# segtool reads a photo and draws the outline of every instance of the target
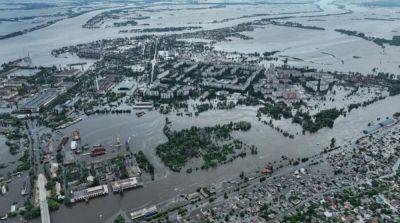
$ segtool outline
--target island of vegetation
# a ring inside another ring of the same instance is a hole
[[[153,181],[154,179],[154,167],[150,162],[143,152],[141,150],[134,154],[134,155],[140,169],[144,170],[145,172],[150,174]]]
[[[368,41],[371,41],[378,45],[382,47],[384,47],[384,43],[385,44],[396,46],[400,46],[400,36],[393,36],[392,39],[388,39],[375,37],[368,36],[361,32],[349,30],[339,29],[335,29],[335,31],[340,33],[361,38]]]
[[[185,166],[187,162],[193,158],[202,158],[203,162],[201,168],[205,169],[210,167],[214,167],[221,164],[233,161],[236,157],[242,157],[246,156],[246,148],[249,147],[252,154],[257,153],[257,149],[253,146],[248,146],[241,141],[233,138],[230,134],[234,131],[248,131],[251,127],[251,123],[243,121],[220,125],[220,124],[213,127],[206,127],[202,128],[193,126],[189,129],[185,129],[178,131],[174,131],[170,129],[171,124],[167,118],[164,128],[164,133],[169,141],[156,147],[156,153],[169,168],[174,171],[180,171]]]
[[[173,32],[189,30],[201,29],[203,27],[199,26],[188,26],[184,27],[171,27],[153,28],[135,29],[129,30],[129,32],[139,32],[143,33],[158,32]],[[122,30],[119,32],[124,33],[128,32],[128,30]]]
[[[317,30],[321,30],[321,31],[325,30],[325,28],[314,26],[309,26],[294,22],[289,22],[291,21],[284,22],[272,21],[271,24],[273,25],[280,26],[284,26],[303,29]]]

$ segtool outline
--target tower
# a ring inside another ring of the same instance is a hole
[[[157,56],[158,52],[157,47],[158,42],[156,38],[155,43],[155,47],[153,60],[151,61],[152,65],[152,68],[150,76],[150,82],[151,84],[154,80],[154,71],[157,61]]]
[[[97,92],[98,91],[100,90],[98,81],[98,77],[96,75],[95,83]]]

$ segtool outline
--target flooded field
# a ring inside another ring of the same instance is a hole
[[[134,3],[127,5],[115,5],[112,9],[92,11],[76,17],[65,19],[45,28],[19,36],[8,39],[0,40],[0,63],[2,63],[28,55],[32,57],[34,65],[55,66],[87,61],[71,55],[64,55],[58,58],[51,57],[50,50],[57,48],[107,38],[114,38],[141,35],[137,33],[119,33],[120,30],[128,30],[134,28],[145,28],[192,26],[199,26],[203,30],[207,30],[231,26],[264,18],[272,18],[282,16],[290,18],[281,21],[289,21],[307,25],[323,27],[324,31],[312,30],[268,25],[251,32],[242,33],[254,39],[250,40],[231,39],[232,41],[216,43],[216,49],[225,51],[250,52],[281,51],[277,54],[283,59],[288,58],[293,65],[314,67],[326,70],[353,71],[367,73],[376,68],[383,72],[399,72],[400,47],[390,46],[383,48],[371,42],[355,37],[346,36],[336,32],[336,28],[355,30],[377,37],[391,38],[400,30],[396,16],[396,9],[390,8],[367,8],[356,5],[346,5],[343,9],[330,0],[321,0],[314,3],[298,4],[257,4],[229,5],[225,7],[215,7],[215,5],[151,5],[143,7]],[[140,15],[146,19],[139,20],[139,25],[132,27],[112,27],[113,20],[107,20],[97,29],[87,29],[82,27],[89,19],[103,12],[118,8],[126,8],[131,15]],[[6,21],[3,26],[10,26]],[[158,35],[164,33],[152,33]],[[21,29],[25,25],[21,24]]]
[[[316,30],[277,26],[269,25],[261,27],[253,32],[243,33],[253,38],[252,40],[247,40],[233,39],[229,42],[222,42],[215,45],[217,50],[251,53],[256,52],[262,53],[266,51],[279,51],[277,55],[289,59],[290,63],[299,66],[307,66],[325,70],[348,72],[352,72],[371,73],[373,68],[377,68],[378,71],[395,73],[400,71],[398,66],[400,63],[399,57],[400,51],[400,47],[396,46],[387,46],[383,48],[372,42],[361,39],[362,38],[348,36],[338,33],[333,29],[340,28],[355,30],[351,27],[347,27],[340,24],[348,24],[344,21],[337,23],[337,19],[343,16],[324,17],[322,21],[314,22],[303,22],[307,19],[292,19],[288,21],[297,22],[307,25],[325,28],[327,30]],[[399,28],[398,23],[393,23],[393,29],[389,32],[382,32],[379,27],[383,27],[381,23],[374,21],[362,19],[364,27],[369,26],[368,35],[375,36],[391,36],[386,38],[391,39],[396,33],[395,31]],[[347,21],[353,21],[350,17]],[[375,30],[370,27],[377,27]]]

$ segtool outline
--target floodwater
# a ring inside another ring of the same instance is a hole
[[[257,52],[262,53],[266,51],[279,51],[278,56],[285,57],[289,57],[289,64],[302,67],[307,66],[319,69],[334,71],[349,72],[358,72],[366,74],[371,73],[372,69],[375,68],[382,72],[388,72],[398,74],[400,70],[399,66],[400,62],[400,47],[396,46],[386,46],[383,48],[370,41],[367,41],[357,37],[346,36],[335,31],[333,26],[325,25],[317,25],[315,26],[327,28],[324,31],[267,25],[259,28],[252,32],[245,32],[244,34],[253,38],[250,40],[234,39],[228,42],[221,42],[216,44],[216,49],[221,51],[252,53]],[[333,23],[337,16],[332,16],[327,23]],[[374,21],[369,25],[378,24],[383,25]],[[316,25],[313,23],[309,24],[303,23],[301,24]],[[394,26],[394,30],[398,30]],[[396,33],[391,33],[392,36]],[[297,21],[296,19],[291,21]]]
[[[228,42],[221,42],[216,44],[216,50],[231,51],[250,53],[257,52],[262,53],[266,51],[279,51],[278,56],[285,57],[289,57],[290,65],[301,66],[307,66],[319,69],[334,71],[370,73],[374,67],[380,72],[388,72],[396,74],[400,73],[400,47],[387,45],[383,48],[370,41],[367,41],[357,37],[346,36],[335,31],[335,29],[342,29],[356,31],[365,33],[367,36],[390,39],[394,36],[399,35],[400,28],[398,14],[399,8],[368,8],[357,5],[345,4],[345,9],[341,10],[329,0],[321,0],[316,3],[325,11],[317,16],[310,16],[294,15],[293,18],[281,20],[283,22],[294,22],[309,26],[323,27],[325,31],[266,25],[254,31],[243,33],[253,38],[252,40],[233,39]],[[337,14],[350,11],[352,12],[341,16]]]
[[[355,37],[351,37],[339,34],[333,30],[339,28],[364,32],[370,36],[382,37],[390,39],[400,31],[396,9],[367,8],[348,4],[343,9],[335,5],[333,0],[319,0],[314,3],[304,4],[282,4],[232,5],[216,8],[209,5],[147,5],[144,10],[129,9],[133,14],[138,13],[151,18],[141,21],[135,28],[143,28],[181,26],[201,26],[203,30],[220,28],[260,19],[280,16],[293,16],[295,17],[284,21],[298,22],[305,25],[313,25],[325,28],[325,31],[308,30],[286,27],[266,26],[244,34],[254,38],[250,40],[231,39],[232,41],[217,43],[216,49],[225,51],[250,52],[281,51],[277,54],[282,57],[289,57],[291,65],[308,66],[326,70],[351,71],[366,73],[370,72],[374,68],[378,68],[378,71],[396,73],[400,72],[400,47],[388,46],[384,49],[371,42]],[[137,33],[118,33],[122,29],[130,29],[130,27],[112,27],[96,29],[86,29],[81,26],[90,18],[102,12],[110,10],[97,10],[72,18],[65,19],[50,26],[24,35],[0,41],[0,64],[28,55],[32,57],[33,65],[44,66],[63,66],[67,64],[87,61],[71,55],[63,55],[58,58],[52,57],[50,53],[52,49],[108,38],[114,38],[141,35]],[[352,14],[340,15],[334,15],[340,13],[349,12],[351,9]],[[134,3],[122,7],[134,7]],[[323,17],[304,17],[306,16],[321,16]],[[152,33],[158,35],[162,35],[165,33]],[[141,24],[146,22],[148,26]]]
[[[103,10],[98,10],[81,15],[76,17],[65,19],[52,25],[39,30],[9,39],[0,40],[0,64],[26,56],[29,54],[32,58],[33,65],[43,66],[62,65],[70,63],[82,62],[80,58],[70,56],[66,58],[63,57],[57,58],[52,57],[50,53],[53,49],[102,39],[115,38],[138,35],[139,34],[119,34],[119,30],[130,28],[128,27],[122,28],[114,27],[95,29],[86,29],[81,27],[85,22],[94,16],[102,12],[112,10],[113,8]],[[311,5],[301,6],[285,5],[285,7],[270,5],[266,5],[262,6],[261,10],[255,6],[250,6],[244,9],[239,6],[234,5],[227,8],[216,8],[199,10],[195,10],[190,6],[177,6],[168,7],[162,6],[150,6],[149,9],[154,10],[164,10],[159,12],[139,12],[145,16],[150,16],[150,19],[144,21],[150,25],[146,28],[157,27],[184,26],[202,25],[205,29],[211,29],[225,27],[252,20],[251,18],[245,18],[223,23],[211,23],[218,19],[233,18],[256,13],[294,13],[312,11],[317,10]],[[134,2],[124,8],[135,6]],[[180,11],[174,11],[174,9],[180,9]],[[23,29],[23,24],[20,28]],[[190,8],[186,10],[183,8]],[[140,26],[134,28],[140,28]]]
[[[10,209],[11,205],[15,202],[24,202],[26,199],[20,196],[23,183],[26,181],[28,173],[24,173],[24,174],[12,177],[12,182],[7,185],[7,192],[6,196],[0,195],[0,214],[7,213]],[[14,156],[10,154],[9,149],[5,144],[6,140],[5,136],[0,135],[0,164],[4,164],[5,166],[4,168],[0,168],[0,177],[6,177],[8,173],[12,173],[15,168],[19,155]]]
[[[74,45],[79,43],[83,43],[101,39],[115,37],[118,30],[111,29],[103,30],[91,30],[82,28],[82,24],[83,24],[92,17],[105,10],[98,10],[83,15],[68,19],[63,20],[45,28],[19,36],[12,38],[0,40],[0,63],[6,62],[30,55],[32,59],[33,65],[42,66],[48,66],[71,63],[82,62],[82,60],[76,57],[61,58],[55,58],[51,56],[51,50],[66,46]]]
[[[241,172],[250,171],[261,167],[267,162],[278,161],[283,154],[291,158],[304,157],[321,152],[325,146],[329,145],[331,137],[336,137],[338,144],[347,140],[356,138],[363,135],[361,131],[366,128],[368,122],[375,120],[379,117],[385,118],[400,110],[400,95],[379,101],[365,108],[354,110],[345,117],[337,118],[334,129],[323,129],[314,135],[297,136],[293,139],[286,138],[271,128],[261,123],[256,120],[256,108],[241,107],[228,111],[209,111],[201,114],[197,117],[180,117],[172,115],[168,116],[173,125],[174,129],[188,128],[194,125],[199,126],[212,126],[219,123],[226,123],[230,121],[248,121],[252,123],[252,129],[248,132],[232,134],[248,144],[255,144],[258,148],[258,156],[249,155],[244,158],[240,158],[231,163],[213,169],[195,171],[191,174],[169,172],[155,155],[155,146],[160,143],[165,142],[166,138],[161,131],[166,118],[155,111],[147,113],[141,118],[137,118],[134,114],[116,115],[100,115],[92,116],[66,129],[65,133],[70,134],[73,129],[79,129],[83,143],[95,144],[100,143],[107,145],[112,144],[118,134],[124,139],[134,134],[131,150],[135,151],[140,149],[144,151],[156,168],[156,181],[146,183],[144,188],[126,192],[123,196],[111,194],[105,197],[94,199],[87,203],[79,203],[70,208],[64,208],[51,214],[52,220],[56,222],[93,222],[98,221],[98,215],[102,214],[105,220],[120,209],[125,210],[130,210],[152,205],[171,198],[179,194],[193,192],[200,186],[222,181],[236,176]]]
[[[0,135],[0,163],[8,162],[13,161],[12,158],[13,157],[9,152],[9,150],[7,146],[5,145],[6,139],[3,135]]]
[[[133,114],[115,115],[97,115],[89,117],[63,131],[70,136],[73,129],[79,129],[82,139],[82,144],[102,144],[106,146],[113,144],[117,136],[125,140],[131,136],[131,151],[143,150],[156,168],[156,180],[145,184],[144,188],[127,192],[123,196],[111,194],[102,198],[94,199],[87,203],[78,203],[71,208],[63,207],[58,211],[51,213],[52,222],[98,222],[98,215],[102,214],[105,220],[120,209],[127,210],[136,209],[158,203],[182,193],[194,192],[198,187],[231,178],[243,171],[250,171],[263,166],[267,162],[278,161],[282,155],[294,158],[316,154],[329,145],[331,137],[336,137],[338,144],[361,136],[368,123],[379,118],[387,117],[400,110],[400,96],[395,96],[375,103],[367,107],[354,110],[345,117],[337,118],[334,129],[322,129],[316,134],[295,136],[295,139],[286,138],[273,129],[256,120],[256,107],[240,107],[227,111],[209,111],[201,114],[197,117],[180,117],[173,115],[163,116],[156,111],[148,112],[140,119]],[[400,49],[389,46],[383,49],[370,42],[358,38],[341,35],[335,32],[335,28],[355,29],[351,21],[357,21],[361,30],[369,35],[389,38],[400,31],[396,22],[390,22],[389,30],[382,28],[386,23],[381,20],[360,20],[376,10],[356,7],[349,7],[355,12],[350,16],[333,16],[317,18],[312,21],[308,18],[295,18],[290,20],[304,24],[325,27],[326,31],[307,30],[285,27],[267,26],[245,34],[255,38],[251,40],[234,40],[217,44],[216,48],[220,50],[246,52],[281,50],[279,55],[299,58],[299,61],[291,60],[290,65],[309,66],[330,70],[369,72],[374,67],[378,67],[380,71],[398,72]],[[162,131],[166,116],[173,122],[173,129],[188,128],[192,126],[211,126],[232,121],[248,121],[252,123],[251,131],[232,134],[248,144],[253,144],[259,148],[256,156],[251,155],[236,160],[232,163],[208,170],[195,171],[191,174],[170,172],[155,154],[155,147],[167,140]],[[86,61],[73,56],[55,58],[50,55],[51,49],[102,39],[129,36],[134,34],[118,34],[119,28],[94,29],[90,30],[82,28],[82,24],[95,15],[106,10],[98,10],[76,17],[64,20],[45,28],[20,36],[0,41],[0,64],[30,54],[34,65],[49,66]],[[255,18],[240,18],[244,16],[259,13],[276,14],[280,12],[291,13],[299,12],[299,16],[309,14],[341,13],[343,10],[332,4],[332,0],[321,0],[317,3],[324,13],[306,13],[317,9],[314,4],[298,5],[246,6],[240,5],[223,8],[198,10],[168,11],[157,12],[147,21],[151,27],[199,25],[205,29],[218,28],[254,20]],[[2,213],[17,199],[24,176],[12,182],[10,196],[0,198],[0,209]],[[4,139],[0,137],[0,162],[18,159],[8,154]],[[220,20],[230,18],[228,22],[212,23],[214,20]],[[392,11],[380,11],[381,18]],[[158,6],[154,10],[165,8],[166,6]],[[173,9],[176,6],[167,6]]]

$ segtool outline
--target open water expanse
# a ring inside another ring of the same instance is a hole
[[[273,18],[285,16],[292,17],[281,21],[290,21],[308,25],[322,27],[323,31],[276,26],[266,26],[258,28],[253,32],[243,33],[253,38],[252,40],[233,39],[227,42],[217,43],[216,49],[227,51],[250,52],[281,51],[277,54],[282,57],[288,57],[292,64],[300,66],[308,66],[326,70],[350,71],[368,73],[374,68],[378,68],[378,71],[395,73],[400,71],[400,47],[394,46],[387,46],[383,48],[371,42],[355,37],[346,36],[333,31],[338,28],[363,32],[370,36],[391,39],[394,35],[399,35],[400,25],[399,7],[387,8],[382,7],[372,8],[362,7],[358,5],[342,5],[333,0],[320,0],[313,3],[297,4],[228,5],[224,8],[217,8],[210,5],[149,5],[145,7],[151,11],[139,11],[138,13],[150,17],[139,24],[136,28],[147,27],[145,28],[184,26],[200,26],[205,30],[226,27],[263,18]],[[42,66],[56,66],[85,61],[74,56],[63,56],[57,58],[51,57],[50,50],[57,48],[107,38],[124,37],[138,35],[134,33],[118,33],[122,29],[129,29],[129,27],[111,27],[96,29],[86,29],[81,27],[85,22],[97,14],[117,8],[126,8],[139,7],[134,3],[127,5],[113,4],[111,8],[92,11],[76,17],[65,19],[45,28],[9,39],[0,40],[0,64],[5,62],[29,55],[32,57],[33,65]],[[17,23],[11,28],[23,30],[25,23]],[[10,16],[7,12],[2,12],[6,18]],[[4,30],[8,23],[4,23]]]

